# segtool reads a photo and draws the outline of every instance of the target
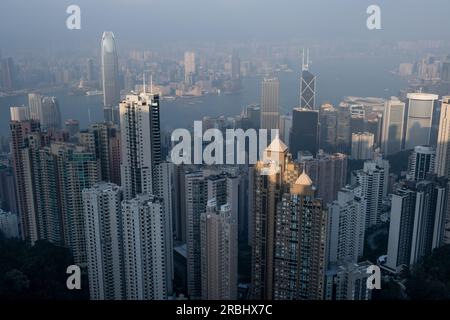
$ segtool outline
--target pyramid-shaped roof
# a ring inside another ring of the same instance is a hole
[[[312,181],[308,175],[303,171],[303,172],[298,178],[295,183],[297,185],[311,186],[313,184]]]
[[[266,151],[275,152],[285,152],[288,148],[281,139],[280,139],[278,135],[277,135],[273,141],[271,143],[266,149]]]

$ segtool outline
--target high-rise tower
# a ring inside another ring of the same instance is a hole
[[[109,183],[99,183],[90,188],[84,189],[82,194],[83,200],[85,223],[87,237],[86,242],[90,298],[92,300],[119,300],[125,298],[124,274],[123,253],[123,237],[122,233],[123,225],[121,206],[122,196],[122,192],[119,186]]]
[[[205,212],[201,214],[200,222],[201,236],[201,259],[202,281],[202,298],[210,300],[237,300],[238,248],[237,220],[232,217],[231,205],[227,203],[218,207],[216,199],[209,199]]]
[[[261,123],[260,128],[269,130],[272,129],[279,129],[279,80],[276,78],[270,78],[272,79],[265,78],[262,83],[261,113]]]
[[[326,229],[327,213],[320,199],[315,198],[315,189],[311,180],[306,173],[302,173],[291,187],[290,191],[283,194],[282,198],[277,207],[275,221],[274,274],[274,281],[273,299],[301,300],[323,300],[325,265],[326,243]]]
[[[404,126],[405,104],[397,99],[393,98],[385,103],[385,109],[383,122],[382,141],[382,150],[386,156],[400,152],[402,150]]]
[[[444,177],[450,180],[450,95],[442,99],[440,118],[439,129],[436,153],[435,173],[440,177]],[[443,242],[446,244],[450,244],[450,190],[448,186],[447,189],[447,205],[445,223],[444,235]]]
[[[108,121],[118,122],[117,115],[117,107],[120,101],[119,69],[118,62],[118,58],[114,34],[110,31],[105,31],[102,36],[101,49],[102,76],[103,98],[104,111],[105,115],[105,120]]]
[[[263,160],[259,161],[254,168],[251,180],[253,185],[251,197],[252,225],[251,235],[252,251],[252,278],[251,295],[253,299],[273,299],[274,287],[274,266],[276,217],[277,206],[280,201],[283,194],[289,191],[290,186],[298,177],[298,166],[292,161],[292,157],[288,152],[287,147],[277,136],[264,152]]]
[[[166,299],[168,295],[167,280],[167,260],[172,258],[166,255],[166,248],[167,244],[165,232],[165,219],[163,199],[146,194],[142,194],[131,200],[122,201],[123,229],[124,265],[125,275],[126,297],[130,300],[162,300]]]
[[[316,155],[319,147],[319,112],[311,109],[298,108],[294,108],[293,111],[292,124],[290,136],[290,151],[296,160],[300,151],[309,151],[312,155]]]
[[[315,110],[315,100],[316,80],[316,76],[309,71],[309,63],[310,65],[309,56],[309,49],[307,49],[306,58],[305,55],[305,50],[303,50],[302,65],[302,70],[300,90],[300,107],[311,110]]]
[[[432,121],[434,113],[434,105],[438,97],[437,95],[424,93],[411,93],[407,95],[408,99],[408,107],[405,143],[405,149],[412,149],[416,146],[421,145],[428,145],[432,144],[431,137],[432,139]]]
[[[32,120],[28,120],[24,121],[10,121],[11,141],[11,149],[13,170],[16,183],[16,190],[22,238],[31,242],[32,243],[38,239],[37,225],[34,213],[34,206],[33,193],[30,193],[29,186],[26,181],[26,170],[27,166],[24,160],[25,155],[23,150],[27,145],[26,137],[33,132],[38,132],[40,129],[39,122]]]
[[[190,85],[194,84],[195,80],[196,72],[197,69],[196,64],[196,56],[194,52],[185,52],[184,57],[185,80],[185,83]]]
[[[160,128],[159,99],[159,95],[147,94],[145,92],[139,95],[127,95],[126,99],[120,104],[121,144],[121,181],[124,188],[124,195],[126,199],[131,199],[140,193],[157,194],[159,190],[160,174],[159,166],[161,162],[161,145]]]
[[[386,266],[394,270],[403,265],[409,266],[415,264],[424,256],[431,254],[432,250],[441,245],[443,226],[445,215],[446,180],[430,175],[427,179],[418,182],[412,181],[407,181],[403,187],[398,189],[392,196],[392,202],[388,246],[388,256]]]

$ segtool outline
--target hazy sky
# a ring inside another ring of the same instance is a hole
[[[450,30],[448,23],[450,8],[450,0],[196,0],[0,0],[0,47],[5,53],[17,49],[30,50],[43,47],[56,48],[73,48],[98,43],[103,30],[112,30],[121,43],[134,44],[143,43],[147,48],[163,42],[196,41],[250,40],[299,39],[375,39],[401,40],[410,39],[439,39],[450,40]],[[377,4],[382,8],[382,30],[370,31],[366,28],[366,10],[369,4]],[[81,30],[68,30],[65,25],[67,17],[66,9],[71,3],[81,6]]]

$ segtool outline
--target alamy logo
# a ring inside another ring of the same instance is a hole
[[[66,273],[71,275],[67,278],[66,285],[69,290],[75,290],[73,289],[80,290],[81,288],[81,270],[79,266],[75,265],[71,265],[67,267]]]
[[[71,5],[67,7],[66,12],[66,13],[71,15],[66,19],[66,27],[70,30],[72,30],[77,29],[77,30],[81,29],[81,10],[79,6],[77,5]]]
[[[367,18],[366,26],[367,25],[368,30],[380,30],[381,28],[381,8],[377,5],[370,5],[367,9],[367,14],[371,15]]]
[[[279,160],[277,157],[277,152],[266,152],[268,137],[268,130],[264,129],[257,130],[253,129],[249,129],[245,131],[242,129],[225,129],[225,138],[222,131],[215,128],[206,130],[204,133],[201,121],[194,121],[193,137],[189,130],[180,128],[173,131],[171,136],[171,140],[174,145],[171,151],[171,161],[175,164],[194,164],[217,165],[255,164],[261,159],[267,166],[267,175],[279,172]],[[279,129],[272,129],[270,133],[270,142],[276,139],[277,143],[282,144],[278,137],[279,133]]]
[[[367,289],[373,290],[374,289],[381,289],[381,271],[379,267],[375,265],[372,265],[367,268],[367,273],[371,275],[367,278],[366,286],[367,284]]]

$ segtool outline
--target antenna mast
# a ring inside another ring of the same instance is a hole
[[[309,67],[309,48],[307,48],[306,51],[306,58],[305,55],[305,49],[303,49],[302,60],[302,71],[308,71]]]
[[[153,76],[151,73],[150,78],[150,94],[153,94]]]
[[[145,74],[145,70],[143,73],[143,93],[145,97],[146,91],[146,83]]]

